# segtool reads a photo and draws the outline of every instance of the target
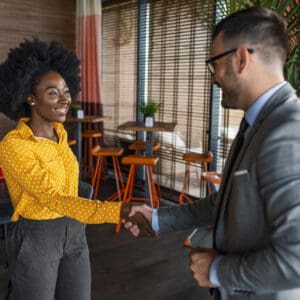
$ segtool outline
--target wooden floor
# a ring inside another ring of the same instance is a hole
[[[176,300],[211,299],[207,289],[203,289],[198,287],[189,270],[188,265],[188,256],[189,250],[182,244],[188,232],[180,232],[165,234],[155,238],[134,238],[124,229],[118,234],[114,234],[114,225],[91,225],[87,227],[87,234],[90,251],[92,270],[92,299],[119,300],[136,300],[140,299],[147,300],[164,300],[171,299]]]
[[[183,244],[184,239],[190,231],[183,231],[163,234],[155,238],[134,238],[128,231],[123,228],[119,234],[114,233],[115,224],[105,224],[103,225],[86,225],[87,237],[90,250],[90,255],[92,270],[92,300],[175,300],[191,300],[195,299],[207,300],[212,299],[209,294],[208,290],[198,287],[189,270],[188,263],[188,256],[189,250]],[[3,240],[1,240],[0,249],[2,256],[0,263],[0,300],[4,300],[4,296],[7,285],[7,269],[3,263],[5,260],[4,253]],[[209,236],[201,242],[206,246],[210,241]]]

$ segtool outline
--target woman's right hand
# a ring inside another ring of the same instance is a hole
[[[124,223],[124,227],[130,231],[133,235],[137,237],[146,236],[156,236],[156,234],[152,228],[152,211],[154,211],[150,207],[145,205],[141,205],[123,204],[121,213],[122,223]]]

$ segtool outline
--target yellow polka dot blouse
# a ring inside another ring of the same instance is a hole
[[[8,188],[11,200],[14,207],[14,213],[12,217],[12,221],[17,221],[21,215],[25,218],[39,220],[54,219],[64,216],[72,218],[84,223],[119,223],[121,202],[104,202],[96,200],[93,201],[78,197],[78,179],[79,175],[78,164],[76,158],[67,144],[67,134],[62,124],[56,123],[54,125],[60,141],[56,143],[48,139],[42,139],[34,136],[31,130],[27,125],[28,119],[24,118],[19,121],[17,128],[9,132],[0,143],[0,162]]]

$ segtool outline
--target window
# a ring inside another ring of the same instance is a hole
[[[191,151],[200,153],[209,150],[216,152],[216,168],[221,171],[228,152],[229,145],[234,135],[238,118],[235,113],[219,109],[216,118],[218,119],[216,132],[212,131],[211,120],[211,78],[205,62],[209,55],[212,27],[206,24],[214,24],[215,12],[213,1],[176,0],[172,1],[162,0],[125,1],[111,1],[103,3],[102,22],[103,45],[102,54],[103,85],[103,110],[105,115],[112,116],[112,122],[105,122],[105,142],[109,145],[121,144],[124,148],[129,140],[135,139],[135,132],[122,133],[117,131],[117,125],[130,120],[135,120],[137,115],[137,104],[145,99],[160,103],[160,108],[154,119],[161,121],[177,123],[177,131],[173,133],[157,133],[155,137],[162,144],[158,155],[160,159],[157,175],[157,180],[165,191],[180,191],[182,187],[185,168],[185,164],[182,158],[183,153]],[[192,171],[188,194],[197,197],[206,195],[206,190],[204,184],[199,190],[199,165]],[[212,133],[217,141],[217,149],[209,149],[210,141]],[[139,84],[140,80],[144,81],[141,92]]]

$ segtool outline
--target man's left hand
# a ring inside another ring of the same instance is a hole
[[[201,287],[207,287],[211,288],[215,287],[209,280],[209,274],[211,265],[213,261],[219,254],[218,252],[213,249],[203,248],[195,248],[197,249],[192,250],[189,255],[190,259],[189,265],[193,276],[197,282]]]

